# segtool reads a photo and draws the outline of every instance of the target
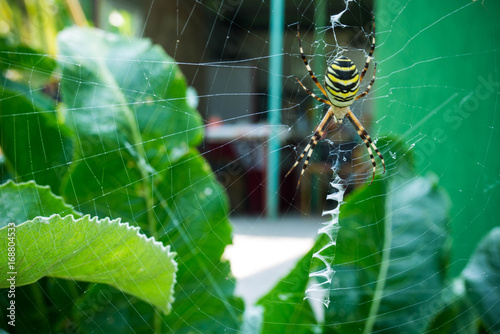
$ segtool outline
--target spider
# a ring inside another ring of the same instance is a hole
[[[335,59],[328,67],[325,76],[325,88],[320,83],[312,71],[307,59],[304,54],[298,26],[297,33],[301,57],[310,76],[319,89],[327,99],[319,97],[308,89],[296,76],[295,78],[304,90],[315,99],[329,106],[330,106],[327,112],[317,127],[310,141],[289,171],[285,176],[286,178],[306,155],[306,158],[298,181],[297,188],[299,188],[301,179],[307,168],[314,148],[318,142],[323,136],[331,119],[336,123],[342,123],[344,116],[348,118],[365,144],[369,153],[373,167],[373,173],[370,186],[374,180],[376,169],[376,163],[371,148],[373,148],[381,160],[385,171],[385,163],[382,155],[361,123],[352,112],[349,107],[354,101],[359,99],[366,95],[370,90],[375,80],[376,70],[376,62],[374,66],[373,76],[365,91],[356,96],[358,92],[360,84],[364,77],[367,71],[375,49],[375,21],[373,17],[372,43],[370,51],[360,76],[356,67],[350,59],[344,56]]]

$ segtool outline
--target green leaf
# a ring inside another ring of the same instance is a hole
[[[128,152],[138,158],[148,159],[142,163],[151,163],[158,164],[163,168],[170,165],[187,152],[189,146],[195,146],[200,143],[202,134],[202,119],[196,111],[188,105],[186,91],[187,85],[184,77],[173,59],[167,56],[161,48],[145,39],[130,39],[111,34],[95,29],[82,29],[74,27],[65,30],[58,35],[61,58],[60,64],[63,69],[63,77],[61,81],[61,93],[68,107],[67,116],[67,124],[78,131],[77,141],[92,139],[98,142],[102,154],[114,149],[122,149],[124,153]],[[95,152],[82,150],[83,157],[91,157]],[[158,156],[166,153],[170,158]]]
[[[22,183],[15,183],[10,180],[0,186],[0,200],[2,212],[0,216],[0,228],[4,227],[11,223],[18,225],[28,220],[30,220],[38,216],[49,216],[53,214],[65,215],[70,214],[76,214],[71,206],[65,203],[62,198],[53,194],[48,186],[39,186],[33,181]]]
[[[399,182],[393,182],[388,191],[383,182],[377,182],[350,195],[340,210],[340,229],[337,242],[334,266],[335,272],[330,297],[331,303],[325,314],[325,332],[361,332],[383,331],[391,328],[397,328],[411,332],[421,332],[426,328],[430,318],[442,304],[436,291],[441,291],[445,274],[441,263],[446,240],[448,233],[446,228],[448,201],[446,196],[434,183],[433,179],[413,178]],[[301,283],[308,281],[305,274]]]
[[[380,267],[381,255],[380,251],[384,240],[383,220],[385,213],[385,203],[387,199],[384,195],[387,191],[387,185],[385,181],[380,181],[358,189],[347,196],[344,203],[340,208],[340,229],[337,236],[335,259],[332,267],[335,271],[330,292],[330,305],[325,311],[325,322],[327,326],[327,331],[342,332],[342,331],[359,333],[362,326],[359,322],[368,314],[370,297],[360,281],[362,279],[372,282],[376,279],[376,274]],[[359,275],[360,268],[371,268],[372,272],[369,277],[366,273]]]
[[[95,29],[82,29],[74,27],[65,30],[58,35],[61,58],[60,65],[63,69],[61,84],[61,94],[67,106],[66,115],[66,124],[73,129],[76,145],[75,158],[65,191],[70,202],[79,203],[78,210],[113,217],[129,217],[130,221],[146,230],[154,228],[156,219],[147,213],[154,205],[153,198],[156,185],[163,181],[169,172],[168,168],[189,152],[190,148],[200,144],[202,133],[202,120],[198,113],[187,104],[186,82],[174,60],[166,55],[159,46],[153,46],[149,40],[124,38]]]
[[[155,207],[155,216],[165,221],[160,240],[171,245],[179,256],[178,285],[182,287],[176,294],[175,311],[166,319],[170,329],[176,333],[190,333],[194,327],[204,333],[220,333],[226,328],[238,328],[244,306],[240,299],[233,296],[235,281],[231,274],[229,262],[220,260],[226,245],[231,243],[231,228],[227,219],[227,200],[222,189],[210,172],[207,162],[198,155],[195,150],[172,167],[165,182],[159,185],[165,200],[161,207]],[[189,326],[184,325],[188,322]]]
[[[229,328],[238,328],[243,310],[242,301],[233,296],[235,282],[231,275],[228,262],[221,259],[225,246],[231,242],[231,228],[227,218],[227,198],[212,174],[210,167],[195,148],[201,142],[203,129],[201,116],[187,103],[186,82],[176,63],[160,47],[152,45],[149,40],[126,38],[94,29],[70,28],[59,34],[60,64],[62,69],[61,94],[65,102],[65,120],[72,130],[75,143],[75,157],[64,183],[64,195],[79,211],[94,215],[127,220],[167,244],[178,254],[179,271],[177,277],[179,288],[173,308],[177,311],[162,318],[164,329],[178,333],[197,331],[205,333],[218,333]],[[132,299],[127,304],[119,297],[116,302],[127,317],[112,317],[117,321],[107,324],[106,331],[118,332],[127,328],[126,322],[142,323],[141,328],[149,326],[147,320],[155,317],[154,310],[147,314],[137,312],[138,305]],[[102,331],[103,323],[85,324],[88,331]],[[81,299],[81,305],[92,305]],[[91,310],[79,309],[85,313]]]
[[[448,231],[447,227],[449,203],[447,195],[437,185],[434,177],[416,177],[412,169],[412,152],[404,149],[404,144],[395,138],[387,138],[387,148],[405,154],[398,158],[395,174],[389,181],[379,180],[371,185],[360,188],[349,194],[340,208],[340,226],[335,245],[328,250],[335,272],[330,289],[330,306],[325,309],[322,327],[323,333],[351,333],[396,332],[420,333],[431,327],[430,325],[445,307],[458,297],[450,297],[451,289],[443,290],[449,284],[445,282]],[[278,332],[292,319],[295,324],[312,324],[307,314],[289,312],[281,317],[280,309],[293,310],[293,305],[281,302],[276,298],[273,302],[264,303],[265,307],[263,326]],[[293,290],[297,298],[304,297],[309,278],[306,271],[301,277],[299,283],[287,286],[287,278],[281,280],[268,296],[279,296]],[[321,234],[312,250],[325,243]],[[310,254],[305,256],[293,271],[298,272],[299,268]],[[315,270],[317,261],[313,261],[308,271]],[[459,328],[457,323],[446,328]],[[309,330],[299,326],[293,330]]]
[[[301,259],[293,270],[284,278],[264,297],[257,303],[265,308],[262,325],[262,333],[288,333],[297,331],[301,333],[314,333],[318,331],[317,322],[308,300],[303,300],[306,296],[306,290],[310,284],[309,273],[323,268],[323,264],[318,267],[319,261],[313,259],[312,254],[327,245],[332,243],[331,236],[320,234],[311,250]],[[341,244],[344,252],[339,254],[336,250],[340,244],[338,240],[321,253],[333,260],[333,265],[338,262],[337,257],[340,256],[340,261],[350,261],[353,243],[345,240],[355,236],[351,233],[357,230],[344,229],[343,223],[346,218],[353,222],[361,222],[363,218],[374,219],[383,212],[384,197],[373,195],[381,193],[385,190],[384,182],[376,182],[370,187],[366,187],[352,194],[340,208],[340,229],[337,235],[343,237],[345,244]],[[355,316],[360,304],[354,303],[360,299],[355,297],[361,292],[352,288],[349,293],[349,302],[339,302],[340,296],[332,294],[330,299],[331,303],[326,312],[326,329],[331,330],[329,323],[335,317],[334,312],[343,310],[337,314],[344,319],[339,323],[346,323],[348,319],[356,320]],[[357,278],[354,271],[346,270],[343,279],[354,283]],[[366,200],[367,196],[372,196],[371,202],[360,205],[348,204]],[[372,242],[376,245],[378,241],[366,240],[366,247],[375,247]],[[334,273],[333,280],[338,280],[338,273]],[[328,291],[331,287],[324,284],[324,288]],[[323,300],[319,295],[317,300]]]
[[[72,303],[76,292],[81,290],[75,281],[59,280],[52,278],[45,278],[34,284],[16,287],[16,317],[19,321],[15,325],[20,332],[33,332],[35,328],[41,332],[49,332],[52,325],[68,316],[69,310],[67,305]],[[48,186],[39,186],[32,181],[24,183],[16,183],[9,181],[0,186],[0,207],[2,211],[0,218],[0,228],[12,223],[18,225],[26,221],[31,220],[38,216],[43,216],[47,217],[55,213],[64,216],[69,214],[78,215],[73,208],[65,203],[62,198],[53,194]],[[6,310],[9,303],[8,293],[2,293],[0,297],[1,310]],[[1,319],[7,319],[3,311]],[[4,245],[2,240],[0,244]]]
[[[175,254],[162,244],[139,233],[139,229],[117,220],[91,218],[87,215],[76,220],[71,214],[63,218],[57,214],[48,218],[40,217],[13,227],[8,226],[0,229],[0,240],[4,240],[0,252],[1,258],[8,259],[8,233],[15,233],[15,267],[8,271],[15,271],[15,286],[21,286],[35,282],[41,278],[47,276],[108,284],[154,305],[167,314],[170,310],[175,279],[176,264],[173,259]],[[6,288],[10,285],[8,279],[14,275],[4,270],[0,275],[0,288]]]
[[[465,281],[467,296],[486,326],[492,333],[496,333],[500,332],[500,322],[498,321],[500,313],[500,249],[500,226],[492,230],[480,243],[466,267],[463,271],[461,275]]]
[[[341,228],[337,242],[337,261],[334,267],[336,271],[331,296],[332,304],[327,312],[325,321],[334,332],[359,332],[362,327],[364,332],[385,331],[395,328],[400,332],[419,333],[428,328],[428,323],[442,304],[439,300],[444,284],[445,271],[442,259],[448,234],[447,225],[447,218],[449,203],[447,196],[437,186],[432,178],[412,178],[398,182],[392,182],[387,190],[370,187],[347,199],[341,219]]]

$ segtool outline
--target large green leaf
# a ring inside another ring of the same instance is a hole
[[[477,313],[489,330],[493,333],[500,333],[500,327],[499,317],[500,313],[500,229],[499,226],[490,232],[481,242],[461,275],[465,281],[467,297],[475,307]]]
[[[62,198],[53,194],[48,186],[39,186],[33,181],[22,183],[15,183],[10,180],[0,186],[0,228],[4,227],[11,223],[18,225],[39,216],[43,216],[47,217],[54,214],[64,215],[71,214],[75,214],[72,207],[64,202]]]
[[[55,329],[54,325],[66,318],[71,309],[66,305],[72,305],[74,299],[82,289],[79,285],[86,285],[79,282],[46,277],[33,284],[22,286],[17,286],[15,295],[16,305],[16,327],[20,332],[43,333],[49,332]],[[62,198],[53,194],[48,186],[39,186],[32,181],[24,183],[16,183],[9,181],[0,186],[0,228],[12,223],[17,225],[33,219],[38,216],[43,216],[47,217],[53,214],[66,215],[71,214],[78,215],[73,208],[65,203]],[[9,304],[8,290],[3,290],[0,294],[0,308],[2,315],[0,319],[0,327],[8,328],[4,311]]]
[[[337,332],[360,332],[369,333],[373,331],[390,332],[397,328],[397,332],[419,333],[426,329],[437,308],[441,306],[440,293],[444,286],[444,266],[442,258],[446,249],[445,244],[448,236],[447,217],[449,205],[447,197],[437,186],[433,178],[415,178],[391,182],[389,188],[380,193],[386,196],[374,197],[369,201],[363,199],[377,194],[362,197],[356,196],[350,198],[344,209],[345,214],[338,240],[336,272],[333,288],[331,292],[332,307],[327,311],[326,322]],[[344,305],[351,305],[347,310]]]
[[[59,34],[60,64],[63,70],[61,93],[66,105],[66,123],[72,128],[76,144],[75,157],[64,186],[64,194],[80,211],[94,215],[126,219],[172,247],[178,255],[178,287],[173,314],[163,318],[165,328],[178,333],[196,331],[217,333],[229,327],[237,329],[243,307],[241,301],[233,297],[234,281],[231,277],[229,264],[221,259],[225,246],[231,242],[231,230],[227,217],[227,198],[213,176],[209,166],[194,147],[202,141],[202,117],[187,104],[186,82],[174,60],[166,55],[160,47],[152,45],[149,40],[125,38],[93,29],[70,28]],[[129,322],[146,324],[153,310],[141,309],[131,300],[127,303],[117,299],[127,317],[116,316],[116,322],[106,324],[96,323],[85,326],[88,331],[127,331]],[[80,305],[91,305],[82,300]]]
[[[4,240],[0,252],[1,258],[8,259],[8,234],[14,232],[15,255],[16,261],[11,271],[15,271],[15,285],[20,286],[35,282],[41,278],[47,276],[107,284],[133,295],[154,305],[166,313],[170,311],[176,268],[176,264],[173,258],[175,254],[167,247],[152,238],[148,239],[140,233],[138,228],[116,220],[92,218],[88,215],[77,219],[70,215],[63,218],[57,214],[48,218],[40,217],[13,227],[8,226],[0,229],[0,240]],[[3,270],[0,274],[0,288],[7,288],[9,284],[8,278],[13,276],[8,272]]]
[[[385,181],[376,182],[369,187],[365,187],[350,195],[340,209],[340,229],[336,243],[334,267],[335,273],[330,291],[330,304],[325,313],[323,333],[350,333],[395,332],[420,333],[424,331],[444,304],[440,299],[444,287],[445,265],[441,260],[446,253],[448,199],[432,178],[413,178],[394,180],[386,186]],[[292,285],[286,283],[288,278],[283,279],[268,296],[287,296],[291,290],[296,294],[294,303],[275,298],[271,308],[266,307],[264,327],[278,333],[284,328],[283,323],[304,324],[313,324],[309,315],[297,312],[301,304],[295,302],[305,296],[305,288],[309,278],[306,272]],[[297,272],[306,259],[302,259],[293,272]],[[307,332],[307,327],[299,326],[294,329]],[[274,309],[279,301],[280,312]]]
[[[59,34],[60,64],[63,69],[61,84],[61,93],[66,105],[66,124],[73,129],[76,145],[75,158],[65,191],[66,196],[83,212],[103,213],[110,217],[129,217],[131,221],[145,229],[154,229],[156,219],[152,214],[152,207],[159,202],[154,200],[158,186],[170,172],[168,168],[189,152],[190,148],[199,144],[202,136],[202,117],[187,104],[185,79],[172,58],[168,57],[160,47],[152,45],[149,40],[124,38],[95,29],[69,28]]]
[[[383,244],[384,238],[383,219],[385,215],[385,209],[387,185],[383,182],[375,182],[370,186],[359,189],[348,196],[340,210],[340,230],[338,234],[335,258],[333,265],[335,271],[330,292],[330,304],[325,313],[326,332],[330,331],[359,333],[362,325],[356,323],[369,312],[369,305],[370,296],[360,280],[364,279],[372,283],[376,280],[376,274],[380,267],[381,257],[380,250]],[[370,268],[372,273],[365,272],[360,275],[360,268]]]
[[[0,255],[7,259],[8,247],[8,233],[15,233],[15,245],[16,259],[23,259],[15,263],[16,287],[32,283],[45,276],[57,277],[84,281],[105,283],[132,294],[157,306],[165,312],[169,310],[175,278],[176,264],[173,260],[174,253],[160,243],[139,233],[137,228],[118,221],[111,221],[106,218],[101,220],[87,216],[75,219],[73,209],[59,197],[50,192],[49,187],[39,186],[32,181],[18,184],[10,181],[0,186],[0,202],[2,206],[2,215],[0,219],[0,238],[1,242]],[[0,288],[7,288],[9,273],[5,271],[0,274]],[[72,213],[61,219],[60,214]],[[10,229],[8,224],[16,225],[14,230]],[[35,216],[53,215],[49,218]]]

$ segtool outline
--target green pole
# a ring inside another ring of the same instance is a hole
[[[270,31],[270,48],[269,52],[270,56],[268,80],[269,94],[268,102],[269,118],[269,123],[271,130],[271,134],[268,147],[267,180],[266,185],[267,215],[271,218],[276,218],[278,214],[278,186],[280,170],[280,152],[279,150],[281,145],[278,133],[278,127],[281,123],[282,80],[283,64],[283,46],[284,24],[284,0],[271,0]]]

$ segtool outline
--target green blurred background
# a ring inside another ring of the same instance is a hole
[[[379,70],[376,89],[376,118],[380,119],[377,126],[381,134],[392,133],[402,137],[409,145],[414,144],[413,151],[418,174],[435,173],[439,178],[439,183],[447,190],[452,204],[450,216],[453,241],[450,273],[455,275],[460,272],[479,240],[494,226],[499,226],[500,205],[500,151],[497,146],[500,127],[499,105],[500,101],[500,23],[498,16],[500,9],[500,1],[409,1],[388,0],[376,1],[375,14],[377,21],[378,48],[376,55]]]

